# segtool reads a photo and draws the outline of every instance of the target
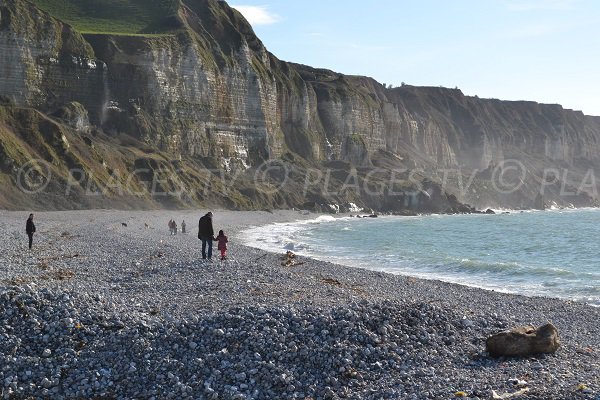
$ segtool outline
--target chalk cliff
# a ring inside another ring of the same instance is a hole
[[[25,0],[0,0],[0,153],[5,190],[1,200],[4,207],[68,207],[153,205],[186,206],[213,203],[235,208],[298,207],[328,208],[327,204],[358,204],[365,207],[398,211],[415,206],[434,211],[466,209],[458,201],[484,206],[531,207],[540,203],[595,205],[593,169],[600,164],[600,119],[554,105],[467,97],[458,89],[404,86],[390,89],[370,78],[351,76],[281,61],[268,52],[245,19],[222,0],[181,0],[176,14],[168,17],[173,33],[162,35],[130,36],[105,34],[84,35]],[[53,182],[41,191],[22,191],[23,183],[48,178],[39,164],[22,180],[23,166],[31,159],[41,159],[51,167]],[[170,177],[160,186],[167,195],[158,196],[139,191],[120,192],[118,187],[141,186],[161,171]],[[96,197],[86,195],[91,180],[97,188],[112,187]],[[516,160],[523,171],[498,169],[508,160]],[[143,168],[149,176],[126,177]],[[307,179],[319,171],[322,179]],[[369,190],[370,185],[381,187],[380,191]],[[257,175],[266,179],[256,184]]]

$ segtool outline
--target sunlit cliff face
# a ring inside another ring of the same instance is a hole
[[[547,168],[559,168],[562,181],[574,187],[600,160],[600,120],[554,105],[542,105],[531,102],[506,102],[464,96],[460,90],[406,86],[390,89],[369,78],[350,76],[281,61],[269,54],[245,20],[223,2],[210,1],[194,2],[179,13],[180,31],[164,36],[82,35],[23,1],[19,0],[3,6],[0,18],[0,47],[4,60],[0,66],[0,91],[9,104],[36,108],[44,113],[52,113],[72,102],[80,103],[89,117],[89,129],[113,136],[129,136],[175,159],[189,157],[205,160],[229,173],[248,170],[289,153],[317,166],[326,161],[343,161],[360,168],[372,168],[382,164],[382,154],[396,161],[385,166],[424,171],[420,174],[443,184],[462,200],[478,205],[490,205],[525,206],[536,198],[536,187]],[[495,168],[507,160],[517,160],[526,167],[523,188],[504,197],[495,195],[488,184]],[[458,178],[474,181],[471,190],[462,190]],[[110,159],[100,163],[110,170]],[[547,196],[560,196],[549,189]],[[443,183],[444,176],[454,177]]]

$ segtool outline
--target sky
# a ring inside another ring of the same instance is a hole
[[[457,87],[467,95],[508,100],[529,100],[562,105],[566,108],[581,110],[586,114],[600,116],[600,1],[591,0],[346,0],[236,0],[228,3],[242,12],[266,47],[280,59],[332,70],[346,74],[370,76],[383,83],[399,86],[403,83],[411,85]]]

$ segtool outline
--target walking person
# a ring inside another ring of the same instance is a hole
[[[221,254],[221,260],[225,260],[226,259],[227,251],[227,247],[228,239],[223,230],[220,230],[218,235],[216,238],[217,243],[218,241],[218,245],[217,247]]]
[[[32,212],[27,220],[26,225],[26,232],[28,236],[29,240],[29,249],[32,250],[33,236],[36,231],[36,229],[35,225],[33,221],[34,214]]]
[[[171,219],[169,222],[169,225],[170,235],[176,235],[177,233],[177,225],[175,221]]]
[[[215,240],[213,227],[212,220],[212,212],[208,212],[207,214],[200,218],[199,222],[199,226],[198,237],[202,242],[202,259],[211,259],[212,255],[212,241]]]
[[[184,219],[181,224],[181,233],[184,234],[186,233],[186,224]]]

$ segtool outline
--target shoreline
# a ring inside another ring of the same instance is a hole
[[[332,398],[342,395],[352,398],[452,398],[455,391],[468,391],[472,398],[489,398],[491,391],[514,392],[508,379],[528,375],[529,398],[549,399],[576,398],[595,400],[600,393],[598,324],[600,308],[557,299],[506,294],[465,286],[343,266],[299,256],[295,266],[281,266],[281,255],[238,244],[242,228],[314,217],[296,211],[266,212],[215,211],[215,230],[222,229],[230,236],[230,259],[225,262],[200,262],[196,223],[203,212],[191,211],[85,211],[36,214],[39,234],[34,241],[34,255],[23,255],[22,213],[0,212],[0,227],[7,233],[0,241],[3,251],[0,290],[5,321],[11,321],[13,334],[0,328],[0,334],[12,339],[15,332],[23,332],[13,361],[11,347],[0,347],[0,357],[20,373],[19,382],[33,381],[31,389],[15,384],[14,394],[89,396],[111,393],[117,397],[157,397],[168,392],[210,398],[215,392],[223,398],[313,398]],[[538,326],[550,320],[557,326],[563,345],[556,354],[524,359],[493,360],[486,355],[483,344],[486,336],[499,330],[531,323]],[[166,222],[173,217],[187,219],[189,235],[169,236]],[[39,336],[26,334],[32,326],[12,299],[19,297],[41,326]],[[32,356],[40,356],[47,349],[59,358],[47,360],[52,366],[31,364]],[[66,378],[53,377],[51,370],[62,363],[74,366]],[[79,346],[73,337],[83,337],[87,344],[75,360],[70,351]],[[88,379],[101,369],[114,371],[98,380],[98,387]],[[181,361],[178,367],[160,361],[167,356]],[[203,360],[204,369],[188,358],[191,353]],[[44,341],[44,328],[54,326],[50,339]],[[145,353],[156,365],[143,369]],[[96,363],[94,368],[82,365],[80,359]],[[252,348],[260,348],[261,360],[256,359]],[[123,354],[115,365],[114,353]],[[124,379],[131,383],[131,390],[123,385]],[[24,372],[34,370],[31,380]],[[169,378],[167,371],[180,380]],[[5,370],[0,378],[8,379]]]
[[[493,292],[530,297],[552,299],[572,302],[597,308],[600,307],[600,303],[594,304],[589,302],[593,300],[576,299],[558,296],[552,296],[545,293],[525,294],[528,288],[516,289],[503,289],[497,285],[482,286],[468,281],[463,281],[458,278],[454,280],[448,277],[426,274],[411,270],[407,271],[373,267],[349,263],[343,259],[337,259],[328,255],[310,254],[301,242],[298,248],[296,241],[284,242],[277,242],[251,239],[250,234],[261,234],[263,230],[268,230],[271,225],[283,225],[300,228],[309,224],[335,223],[339,220],[354,221],[356,215],[347,213],[334,216],[327,214],[315,214],[313,218],[255,226],[245,229],[239,236],[248,246],[274,253],[283,253],[288,250],[304,257],[311,258],[323,262],[328,262],[351,268],[387,273],[392,275],[424,280],[436,281]],[[400,219],[428,217],[442,217],[465,216],[469,214],[423,214],[414,216],[380,215],[380,219]],[[566,212],[588,210],[597,211],[596,207],[564,210],[560,209],[546,211],[561,213]],[[525,211],[521,210],[520,213],[541,213],[541,210],[535,210]],[[489,217],[489,214],[471,214],[474,216]],[[361,219],[371,220],[367,215]],[[378,262],[374,259],[373,263]],[[290,232],[281,232],[285,234]]]
[[[247,231],[266,228],[273,224],[291,224],[315,221],[324,216],[330,220],[357,217],[354,213],[339,214],[335,215],[309,212],[302,210],[246,211],[235,211],[214,209],[215,219],[215,231],[219,230],[219,216],[224,217],[222,223],[234,231],[230,236],[230,241],[233,239],[239,245],[267,253],[273,256],[282,256],[287,249],[282,248],[278,251],[259,247],[247,242]],[[106,217],[118,215],[113,223],[118,225],[118,221],[129,221],[138,219],[138,224],[144,224],[143,220],[151,221],[162,217],[165,225],[163,232],[168,237],[166,225],[170,215],[174,214],[187,220],[188,225],[186,238],[194,239],[197,231],[196,223],[198,218],[208,211],[188,210],[149,210],[138,211],[99,209],[95,210],[54,211],[38,212],[34,214],[64,216],[79,215],[84,218],[91,213]],[[464,283],[447,281],[439,278],[432,278],[416,276],[408,274],[397,274],[382,270],[358,267],[321,259],[305,254],[296,254],[302,258],[309,259],[316,263],[324,263],[342,268],[362,271],[379,273],[402,278],[435,282],[494,293],[531,298],[555,300],[578,304],[594,308],[599,307],[581,301],[541,295],[530,296],[520,293],[502,291]],[[418,217],[468,215],[469,214],[420,214],[416,216],[380,215],[381,218],[413,218]],[[0,219],[6,216],[17,216],[26,217],[28,212],[0,210]],[[589,208],[545,210],[552,212],[565,212],[580,210],[598,210],[598,208]],[[163,229],[159,224],[151,224],[149,232]],[[541,210],[512,210],[522,212],[544,212]],[[191,250],[199,251],[199,245]],[[471,214],[475,215],[486,216],[486,214]],[[114,226],[112,230],[117,230],[118,226]],[[215,244],[213,251],[217,253]],[[177,220],[179,228],[181,221]],[[139,218],[146,215],[148,218]]]

